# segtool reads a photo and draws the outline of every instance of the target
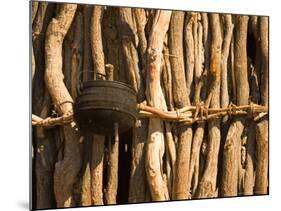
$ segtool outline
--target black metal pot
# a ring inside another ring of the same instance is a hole
[[[137,111],[136,92],[129,86],[121,82],[116,81],[96,80],[93,81],[88,81],[84,82],[82,87],[81,94],[77,98],[74,105],[74,118],[78,125],[80,129],[91,132],[97,134],[103,135],[114,134],[114,123],[119,123],[119,132],[123,132],[127,130],[133,126],[137,118]]]

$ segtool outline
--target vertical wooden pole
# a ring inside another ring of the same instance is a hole
[[[162,91],[160,83],[160,74],[161,62],[163,46],[165,35],[168,30],[171,15],[171,11],[167,11],[157,10],[151,30],[149,40],[147,60],[148,61],[147,88],[146,93],[149,105],[157,107],[162,109],[166,109],[165,100]],[[151,118],[149,122],[146,159],[145,158],[146,173],[151,195],[153,201],[160,201],[168,199],[167,187],[164,181],[162,169],[162,160],[164,153],[164,146],[163,123],[161,120],[155,118]]]
[[[208,138],[208,149],[205,166],[205,169],[198,188],[197,195],[198,198],[202,198],[215,197],[217,194],[217,176],[218,156],[221,136],[220,131],[220,119],[215,119],[208,122],[208,131],[209,129]],[[210,108],[220,108],[220,92],[221,60],[221,35],[220,18],[218,14],[209,14],[212,37],[211,48],[210,73],[212,82],[209,92],[210,91],[212,98],[211,97]]]
[[[188,93],[191,93],[187,89],[185,73],[184,65],[183,52],[183,42],[184,22],[185,12],[173,11],[171,16],[171,20],[169,34],[169,51],[171,55],[170,58],[171,67],[172,83],[173,96],[176,108],[181,108],[190,104]],[[191,146],[192,140],[192,130],[191,126],[184,126],[178,129],[179,137],[179,141],[178,145],[175,172],[174,176],[173,193],[172,195],[173,199],[185,199],[189,198],[188,181],[189,167]]]
[[[256,131],[257,155],[256,179],[255,184],[255,194],[264,194],[268,193],[268,154],[268,121],[267,117],[257,124]],[[261,41],[260,39],[261,55],[262,60],[261,77],[261,101],[262,105],[267,106],[269,101],[268,96],[268,69],[269,65],[268,60],[268,33],[269,35],[268,26],[268,17],[260,17],[260,35]]]
[[[114,140],[110,139],[109,140],[109,146],[108,148],[109,152],[109,157],[107,177],[107,183],[106,190],[105,194],[106,204],[116,204],[117,191],[118,187],[118,165],[119,145],[119,128],[118,123],[114,123]],[[113,81],[113,75],[114,69],[112,65],[110,64],[106,64],[106,79],[112,81]]]
[[[62,46],[63,40],[71,24],[75,14],[77,6],[76,4],[64,4],[55,19],[53,18],[48,27],[45,43],[45,60],[46,64],[45,75],[45,81],[53,102],[55,105],[60,115],[68,115],[73,113],[72,104],[73,100],[63,82],[62,63]],[[63,160],[57,162],[55,166],[54,183],[54,189],[57,205],[57,207],[71,207],[73,186],[81,165],[80,160],[80,155],[78,145],[78,141],[77,132],[73,129],[71,125],[65,125],[64,128],[65,137],[64,156]]]
[[[241,163],[241,135],[243,131],[244,127],[244,121],[241,117],[236,117],[234,121],[231,125],[228,131],[224,148],[223,166],[222,189],[222,196],[237,196],[238,192],[238,188],[239,170]],[[236,82],[237,104],[240,105],[244,105],[248,104],[249,92],[249,88],[247,72],[247,54],[246,47],[248,22],[249,16],[238,16],[237,18],[235,40],[235,51],[234,51]]]
[[[91,174],[91,181],[92,201],[94,205],[104,205],[103,196],[103,169],[105,140],[104,136],[94,134],[93,139],[92,155]],[[104,57],[102,41],[102,37],[101,26],[104,8],[103,6],[95,6],[92,12],[91,27],[91,40],[92,54],[94,71],[101,74],[105,75]]]

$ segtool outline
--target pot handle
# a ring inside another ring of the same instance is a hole
[[[96,71],[90,70],[84,70],[80,72],[79,71],[78,78],[77,91],[79,95],[80,95],[83,88],[83,82],[87,81],[98,80],[106,80],[106,75],[101,73],[96,73]],[[94,77],[93,78],[93,79],[83,81],[81,77],[83,73],[87,73],[85,72],[92,72]]]

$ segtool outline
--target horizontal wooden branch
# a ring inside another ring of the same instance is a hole
[[[179,110],[175,111],[171,111],[165,112],[153,107],[145,105],[146,104],[138,104],[137,107],[139,111],[139,115],[142,116],[142,115],[145,116],[147,115],[151,117],[152,118],[159,118],[165,120],[178,121],[191,117],[191,112],[187,113],[188,110],[187,109],[185,113]]]
[[[267,107],[251,103],[250,105],[246,105],[238,106],[231,104],[225,108],[208,108],[202,104],[195,106],[187,106],[177,110],[173,111],[163,111],[159,109],[149,106],[143,103],[139,103],[137,107],[139,118],[158,118],[167,121],[181,122],[185,125],[189,125],[198,122],[207,121],[212,119],[219,118],[225,116],[234,116],[238,115],[243,116],[247,116],[255,121],[259,120],[268,114],[268,109]],[[49,117],[45,119],[32,114],[32,126],[52,127],[58,125],[63,125],[68,124],[73,122],[73,115],[67,115],[59,117]]]
[[[32,125],[34,126],[51,127],[59,125],[63,125],[72,123],[73,121],[73,114],[59,117],[48,117],[44,119],[34,114],[32,114]]]

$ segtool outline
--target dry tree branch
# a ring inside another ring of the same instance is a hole
[[[94,134],[93,138],[91,168],[91,181],[92,203],[95,205],[104,205],[103,196],[103,171],[104,153],[105,137],[103,136]],[[104,6],[94,6],[94,9],[92,11],[91,28],[91,44],[93,63],[94,71],[97,73],[105,74],[104,56],[102,40],[101,27],[103,16],[104,10]],[[90,78],[95,79],[95,75]]]
[[[223,156],[223,160],[222,189],[222,196],[236,196],[238,192],[239,171],[241,171],[241,155],[240,157],[241,149],[241,135],[243,131],[245,123],[243,119],[236,118],[229,128],[224,146]],[[234,56],[235,62],[234,67],[235,67],[237,103],[239,106],[248,103],[249,93],[249,88],[247,72],[247,53],[246,49],[248,21],[249,17],[247,16],[237,16],[235,39],[235,49]]]
[[[48,26],[45,43],[45,61],[46,65],[45,76],[45,82],[53,102],[56,108],[61,116],[70,116],[73,114],[72,99],[64,83],[63,79],[64,77],[62,71],[62,44],[65,36],[71,24],[75,14],[77,6],[76,4],[64,4],[56,17],[52,19],[52,20]],[[54,181],[54,189],[57,205],[57,207],[67,207],[71,206],[72,200],[73,187],[75,180],[80,168],[79,150],[77,145],[78,141],[77,132],[68,124],[64,126],[65,138],[65,142],[64,157],[62,161],[58,161],[55,166]]]
[[[166,106],[160,82],[161,57],[162,57],[161,53],[163,49],[163,46],[165,35],[168,30],[171,15],[171,11],[167,11],[157,10],[150,33],[149,40],[147,60],[148,65],[147,84],[146,94],[149,105],[165,109]],[[168,191],[164,181],[162,169],[162,158],[164,154],[164,146],[163,123],[158,119],[153,118],[149,120],[148,132],[148,136],[146,152],[146,160],[145,164],[147,179],[151,194],[152,200],[157,201],[168,200]]]
[[[151,106],[146,105],[142,103],[137,105],[138,112],[139,114],[139,118],[157,118],[162,120],[169,121],[179,122],[187,124],[192,124],[196,122],[207,121],[212,119],[219,118],[225,116],[246,116],[251,118],[255,121],[258,121],[265,116],[268,115],[268,109],[267,107],[251,103],[250,105],[246,105],[238,106],[231,104],[225,108],[208,108],[205,106],[201,106],[199,113],[204,115],[199,115],[199,116],[195,114],[198,107],[194,106],[187,106],[182,108],[175,111],[163,111]],[[35,126],[50,127],[58,125],[70,124],[73,120],[73,115],[67,115],[59,117],[49,117],[45,119],[32,114],[32,125]]]
[[[217,179],[216,181],[217,173],[218,155],[221,137],[220,128],[220,120],[214,119],[208,123],[208,151],[206,157],[205,167],[204,172],[198,187],[197,195],[199,198],[203,198],[214,197],[216,194]],[[221,58],[221,34],[220,19],[218,14],[210,14],[210,24],[212,40],[210,48],[211,57],[210,62],[210,72],[212,83],[209,91],[209,96],[211,96],[210,107],[213,108],[220,108],[220,92]]]

